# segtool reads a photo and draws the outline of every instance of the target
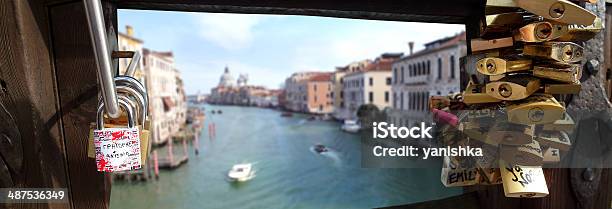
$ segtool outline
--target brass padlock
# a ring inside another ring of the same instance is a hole
[[[565,112],[565,109],[552,95],[536,93],[526,99],[512,102],[506,107],[509,122],[528,125],[537,124],[543,124],[552,123],[557,120],[562,119]]]
[[[556,62],[558,63],[552,63],[540,64],[533,67],[533,75],[537,77],[549,79],[567,83],[578,83],[582,75],[582,68],[580,64],[566,64]]]
[[[511,145],[519,145],[531,143],[534,136],[534,129],[533,125],[527,125],[517,124],[501,121],[496,123],[490,130],[487,135],[487,141],[496,141],[500,144]]]
[[[487,57],[477,61],[477,71],[482,74],[491,76],[514,72],[523,71],[531,69],[532,61],[531,59],[507,59],[491,57]]]
[[[531,44],[523,46],[523,54],[525,55],[544,58],[555,60],[560,62],[569,63],[579,62],[583,60],[583,48],[580,46],[572,42],[547,42],[540,44]]]
[[[568,24],[573,24],[588,25],[592,24],[596,17],[596,15],[589,11],[569,1],[565,0],[536,0],[538,1],[530,0],[514,0],[517,6],[525,10],[537,15],[541,16],[546,19],[553,20],[557,22]]]
[[[466,104],[470,104],[489,103],[493,103],[503,101],[487,94],[485,92],[484,87],[486,86],[482,85],[474,84],[470,82],[467,86],[465,91],[463,93],[463,102]]]
[[[541,166],[543,163],[543,152],[537,140],[531,140],[531,142],[526,144],[518,145],[502,145],[500,148],[500,159],[512,164],[524,165],[529,166]]]
[[[573,83],[550,84],[544,84],[544,93],[549,94],[576,94],[580,93],[581,89],[581,85],[580,81]]]
[[[596,18],[593,23],[593,24],[587,26],[579,25],[569,25],[568,28],[568,32],[557,39],[555,40],[560,41],[587,41],[593,38],[604,29],[601,18]]]
[[[491,34],[507,34],[511,32],[512,28],[516,28],[524,24],[524,19],[523,17],[524,13],[512,12],[507,13],[495,14],[490,15],[486,15],[481,23],[481,27],[480,36],[485,37]]]
[[[486,84],[486,93],[491,96],[497,99],[502,100],[511,101],[524,99],[526,98],[535,92],[540,88],[540,80],[536,78],[522,75],[516,76],[507,76],[499,80],[494,82],[490,82]]]
[[[529,42],[533,43],[536,42],[541,42],[553,40],[558,38],[563,35],[568,33],[568,25],[558,23],[545,21],[537,22],[528,24],[520,28],[518,28],[514,34],[514,41]]]
[[[514,45],[514,42],[512,37],[505,37],[507,38],[502,38],[490,39],[488,40],[479,38],[473,39],[470,41],[472,52],[478,52],[495,49],[510,47]]]
[[[512,165],[500,160],[500,168],[502,175],[504,193],[506,197],[530,198],[535,197],[544,197],[548,195],[548,187],[547,187],[543,171],[541,166],[534,166]]]
[[[535,138],[541,145],[558,149],[562,151],[569,151],[569,150],[571,146],[571,142],[567,133],[563,131],[541,131],[536,134],[536,138]]]

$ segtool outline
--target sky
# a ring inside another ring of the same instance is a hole
[[[270,88],[280,88],[285,79],[294,72],[305,71],[333,71],[336,66],[345,66],[351,62],[366,59],[373,59],[385,52],[409,52],[408,42],[415,42],[415,51],[423,49],[423,44],[441,38],[454,35],[464,30],[462,25],[382,21],[304,16],[208,13],[176,12],[136,10],[118,10],[119,31],[125,32],[125,25],[133,26],[135,37],[144,41],[144,47],[156,51],[173,51],[176,68],[181,72],[185,85],[185,89],[188,94],[207,93],[218,84],[221,75],[226,65],[235,79],[240,74],[248,74],[249,84],[260,85]]]

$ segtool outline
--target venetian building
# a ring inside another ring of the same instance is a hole
[[[246,74],[240,74],[237,80],[237,83],[238,87],[243,87],[247,85],[248,83],[248,75]]]
[[[219,81],[218,87],[233,87],[235,83],[234,83],[235,81],[233,77],[229,71],[229,69],[226,65],[224,72],[220,78],[220,83]]]

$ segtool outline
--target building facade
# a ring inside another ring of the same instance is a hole
[[[425,49],[408,55],[393,63],[392,78],[392,86],[393,102],[391,111],[389,115],[389,121],[397,125],[408,126],[413,125],[422,121],[430,121],[428,106],[429,96],[434,95],[445,95],[455,93],[460,91],[459,58],[466,55],[467,51],[465,41],[465,31],[454,36],[441,39],[425,44]]]
[[[278,107],[279,103],[279,96],[282,91],[268,89],[262,86],[248,85],[248,75],[244,74],[240,74],[237,79],[234,79],[227,66],[220,78],[218,85],[210,90],[212,91],[205,101],[212,104],[229,105],[251,106],[266,107]]]
[[[329,114],[333,112],[333,107],[332,90],[333,84],[331,80],[332,73],[321,73],[316,75],[311,76],[307,81],[305,87],[306,91],[305,111],[309,113],[320,114]]]
[[[121,32],[118,33],[118,47],[120,51],[130,51],[139,52],[143,56],[143,41],[139,39],[134,36],[134,29],[130,26],[126,24],[126,29],[125,33]],[[133,77],[139,80],[144,84],[146,83],[144,79],[145,79],[143,62],[144,62],[143,58],[141,57],[137,64],[135,73]],[[132,59],[126,58],[120,58],[119,61],[119,71],[120,75],[125,75],[128,66]]]
[[[333,90],[331,94],[333,101],[333,117],[339,120],[344,120],[350,118],[350,112],[346,107],[344,91],[343,92],[344,84],[344,76],[349,73],[359,72],[364,70],[372,61],[370,60],[363,60],[361,61],[353,62],[345,66],[341,67],[337,67],[335,72],[332,75]]]
[[[390,106],[391,102],[391,88],[392,80],[391,69],[392,63],[400,58],[403,54],[391,53],[386,53],[377,58],[371,63],[365,67],[362,71],[357,71],[344,75],[343,80],[343,98],[346,110],[340,110],[343,111],[348,111],[348,118],[356,118],[356,113],[360,106],[367,104],[371,104],[376,105],[379,110],[383,110]]]
[[[157,52],[145,48],[143,51],[143,63],[147,88],[149,96],[149,111],[151,122],[153,144],[161,144],[165,143],[179,132],[180,128],[185,122],[187,105],[182,81],[179,72],[174,65],[174,58],[172,52]]]

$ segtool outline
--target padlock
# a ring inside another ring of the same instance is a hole
[[[568,33],[568,27],[567,25],[554,22],[544,21],[536,22],[528,24],[520,28],[518,28],[514,34],[514,40],[516,41],[527,42],[531,43],[548,41],[556,39]]]
[[[574,83],[556,83],[554,84],[550,83],[544,84],[544,93],[549,94],[576,94],[580,93],[581,88],[581,84],[579,80]]]
[[[507,76],[499,80],[494,82],[490,82],[486,84],[486,93],[492,97],[501,100],[511,101],[524,99],[526,98],[535,92],[540,88],[540,80],[536,78],[528,76],[522,75],[515,76]]]
[[[463,102],[466,104],[470,104],[489,103],[493,103],[503,101],[487,94],[485,92],[484,87],[486,86],[470,83],[469,83],[466,88],[466,89],[463,93]]]
[[[562,131],[566,133],[572,133],[575,128],[575,123],[569,114],[565,113],[562,119],[557,120],[552,123],[548,124],[544,124],[540,126],[542,126],[542,130],[549,131]]]
[[[545,42],[541,44],[528,44],[524,45],[523,50],[523,54],[525,55],[555,60],[560,62],[569,63],[580,62],[583,58],[583,47],[580,46],[572,42]]]
[[[482,74],[491,76],[496,75],[502,75],[502,74],[515,72],[528,70],[531,69],[532,62],[531,59],[515,59],[511,58],[507,59],[491,57],[480,59],[477,63],[477,71]]]
[[[593,24],[587,26],[579,25],[569,25],[568,28],[568,32],[557,39],[555,40],[558,41],[587,41],[593,38],[602,31],[604,27],[603,26],[602,21],[600,18],[596,18],[593,23]]]
[[[506,109],[508,116],[508,121],[514,123],[527,125],[552,123],[557,120],[562,119],[565,112],[565,109],[552,95],[536,93],[526,99],[512,102],[507,105]]]
[[[513,37],[507,37],[503,38],[489,39],[490,40],[480,38],[472,39],[470,43],[471,45],[472,52],[480,52],[488,50],[510,47],[514,45]]]
[[[532,198],[537,197],[544,197],[549,194],[548,189],[542,168],[541,166],[534,166],[512,165],[500,160],[500,168],[502,175],[504,193],[506,197]]]
[[[130,104],[123,100],[118,99],[118,102],[121,108],[126,111],[128,119],[128,124],[127,128],[104,128],[104,103],[98,109],[96,128],[94,131],[94,141],[96,157],[96,166],[98,171],[110,172],[125,171],[139,169],[141,168],[141,149],[140,144],[139,131],[136,125],[135,120],[134,111]]]
[[[534,136],[534,126],[530,125],[516,124],[503,121],[499,121],[491,128],[487,135],[487,141],[491,141],[496,140],[499,144],[512,145],[519,145],[531,143]]]
[[[503,12],[513,11],[512,7],[519,7],[536,15],[541,16],[546,19],[553,20],[560,23],[571,24],[588,25],[592,24],[596,17],[596,15],[589,11],[567,0],[540,0],[536,1],[530,0],[487,0],[486,5],[486,14],[502,13]],[[592,2],[597,0],[588,0]]]
[[[548,63],[535,65],[533,68],[533,75],[537,77],[549,79],[562,82],[569,83],[578,83],[582,75],[582,68],[580,64],[566,64],[556,62],[558,63]]]
[[[569,151],[571,146],[571,142],[567,133],[563,131],[538,131],[535,138],[541,145],[558,149],[562,151]]]
[[[552,163],[556,163],[560,162],[561,158],[561,154],[559,149],[550,147],[549,147],[547,148],[546,148],[543,154],[543,163],[547,163],[548,164]]]
[[[530,166],[541,166],[543,163],[543,152],[537,140],[531,140],[531,142],[526,144],[518,145],[502,145],[500,148],[500,159],[511,164],[514,164]]]
[[[480,35],[481,37],[494,36],[498,34],[502,34],[509,35],[511,32],[512,28],[516,28],[523,24],[524,24],[524,13],[514,12],[507,13],[503,13],[499,14],[487,15],[485,17],[481,23],[481,28]]]
[[[516,4],[519,7],[534,14],[541,16],[546,19],[553,20],[557,22],[568,24],[573,24],[588,25],[592,24],[596,17],[596,15],[589,11],[577,5],[566,0],[539,0],[535,1],[531,0],[513,0]]]
[[[480,182],[480,175],[477,168],[463,168],[459,167],[459,162],[451,162],[451,158],[445,155],[443,162],[442,170],[441,175],[441,181],[445,187],[465,186],[474,185]]]

